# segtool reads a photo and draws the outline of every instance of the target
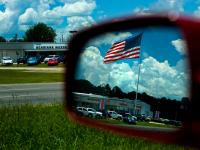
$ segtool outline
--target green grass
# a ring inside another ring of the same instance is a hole
[[[165,125],[160,124],[156,124],[147,122],[143,122],[141,121],[136,123],[138,124],[136,125],[145,126],[158,127],[171,128],[179,128],[175,126],[174,125],[170,125],[164,124]]]
[[[128,138],[119,136],[106,132],[72,123],[64,114],[61,104],[54,104],[52,105],[40,105],[34,106],[30,105],[7,107],[0,108],[0,149],[38,149],[50,149],[54,150],[58,149],[69,150],[174,150],[178,150],[189,149],[180,146],[172,145],[157,144],[142,140],[132,138]]]
[[[31,72],[20,70],[10,70],[2,69],[4,70],[0,70],[0,84],[6,84],[23,83],[41,83],[58,82],[63,82],[64,80],[64,74],[62,73],[58,73],[40,72]]]

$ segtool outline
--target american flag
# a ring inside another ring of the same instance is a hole
[[[114,43],[112,46],[107,52],[105,56],[103,61],[105,64],[114,62],[115,61],[127,58],[129,59],[134,58],[139,58],[140,52],[140,47],[141,43],[142,33],[139,34],[139,35],[129,38],[119,42]]]

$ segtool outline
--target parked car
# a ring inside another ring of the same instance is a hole
[[[136,121],[137,121],[136,117],[131,115],[130,113],[127,113],[123,114],[123,121],[127,123],[136,125]]]
[[[48,66],[54,66],[59,64],[58,60],[54,58],[52,58],[48,60]]]
[[[80,107],[76,107],[76,110],[79,115],[86,116],[92,118],[102,118],[102,113],[95,110],[96,109],[90,108]]]
[[[17,64],[21,64],[19,63],[26,64],[27,63],[27,59],[29,58],[25,57],[19,57],[17,60]]]
[[[87,109],[84,107],[76,107],[76,113],[80,115],[81,116],[85,116],[86,114]]]
[[[137,117],[139,121],[145,121],[146,118],[144,114],[140,115],[137,116]]]
[[[152,119],[152,117],[151,116],[147,116],[145,119],[146,122],[150,122]]]
[[[117,113],[118,112],[112,111],[108,111],[108,115],[109,117],[114,119],[121,120],[123,119],[122,115]]]
[[[45,57],[43,61],[45,62],[43,63],[48,63],[49,59],[55,58],[58,59],[59,55],[47,55],[49,56]]]
[[[45,58],[45,56],[43,55],[39,55],[35,56],[37,57],[39,63],[43,62],[43,61]]]
[[[29,57],[27,60],[27,65],[35,65],[39,63],[37,58],[35,57]]]
[[[3,57],[1,61],[1,64],[4,65],[12,65],[13,63],[13,59],[12,61],[11,57],[7,56],[8,57]]]
[[[180,126],[178,127],[182,126],[182,122],[181,121],[173,120],[169,120],[168,124],[169,123],[171,125],[178,126],[176,127]]]
[[[65,56],[59,56],[57,59],[59,63],[62,62],[64,63],[65,59]]]

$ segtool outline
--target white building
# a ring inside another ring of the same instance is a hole
[[[15,60],[20,57],[31,54],[31,55],[36,54],[34,55],[39,54],[45,55],[52,54],[63,54],[67,49],[67,44],[65,43],[51,43],[45,42],[47,43],[41,42],[1,42],[0,45],[0,59],[5,56],[9,56]]]
[[[143,114],[146,116],[153,116],[153,112],[151,112],[150,107],[152,107],[148,104],[140,100],[133,100],[127,99],[111,98],[99,95],[92,94],[80,93],[74,92],[75,107],[79,106],[90,107],[94,108],[94,109],[102,111],[105,110],[114,110],[118,112],[128,112],[133,114],[136,112],[137,115],[141,115]]]

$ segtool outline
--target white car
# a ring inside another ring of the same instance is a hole
[[[49,60],[54,58],[57,59],[59,58],[59,55],[47,55],[49,56],[45,57],[43,61],[45,62],[43,63],[47,63]]]
[[[114,119],[121,120],[123,119],[123,116],[122,115],[117,113],[118,112],[112,111],[108,111],[109,118],[110,117]]]
[[[13,64],[13,59],[12,61],[11,57],[3,57],[1,60],[1,64],[4,65],[9,65]]]
[[[78,113],[78,114],[89,117],[94,118],[102,118],[102,113],[97,111],[96,110],[92,108],[78,107],[76,109]]]

